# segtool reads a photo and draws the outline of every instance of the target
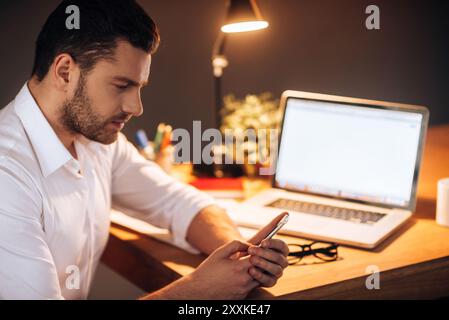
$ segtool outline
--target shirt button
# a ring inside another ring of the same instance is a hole
[[[81,171],[79,163],[78,164],[75,160],[71,160],[67,165],[68,169],[74,174],[79,175],[81,175]]]

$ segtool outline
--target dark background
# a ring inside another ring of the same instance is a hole
[[[373,0],[369,1],[343,0],[258,0],[259,6],[270,27],[262,31],[230,36],[226,50],[230,65],[225,71],[222,91],[242,97],[246,94],[270,91],[277,97],[286,89],[299,90],[424,105],[430,109],[431,124],[449,123],[449,46],[448,1]],[[205,128],[213,125],[213,86],[210,59],[213,44],[225,13],[226,0],[140,0],[139,2],[159,25],[162,38],[160,49],[153,58],[150,86],[142,91],[145,112],[141,117],[130,122],[124,131],[131,139],[138,128],[144,128],[152,135],[158,122],[168,122],[175,127],[192,128],[192,120],[202,120]],[[54,9],[59,1],[0,0],[0,71],[0,106],[4,106],[13,98],[29,76],[32,66],[35,39],[48,14]],[[365,26],[365,7],[373,3],[380,7],[381,30],[367,30]]]

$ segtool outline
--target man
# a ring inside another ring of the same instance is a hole
[[[158,46],[159,36],[155,24],[134,0],[79,0],[62,2],[48,18],[38,37],[32,76],[13,101],[0,112],[0,298],[24,299],[83,299],[87,297],[92,278],[108,238],[110,208],[114,207],[128,214],[170,230],[177,245],[184,248],[195,248],[210,255],[193,273],[143,298],[150,299],[241,299],[257,286],[273,286],[286,266],[287,245],[279,240],[268,240],[256,246],[281,216],[246,243],[222,208],[217,207],[211,198],[167,176],[158,166],[143,159],[120,131],[131,116],[140,116],[143,111],[139,90],[148,82],[152,55]],[[80,30],[66,28],[66,8],[71,4],[80,7]],[[72,268],[79,269],[80,287],[74,288],[65,284]]]

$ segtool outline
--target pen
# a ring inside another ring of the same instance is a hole
[[[164,129],[164,133],[163,138],[161,143],[160,152],[162,152],[171,142],[171,138],[172,128],[170,125],[166,125]]]
[[[160,123],[157,128],[156,134],[154,140],[154,151],[156,155],[158,153],[160,149],[163,136],[165,127],[165,125],[164,123]]]
[[[148,138],[144,130],[142,129],[141,129],[137,131],[135,135],[136,141],[139,148],[143,149],[147,147],[149,142],[148,139]]]

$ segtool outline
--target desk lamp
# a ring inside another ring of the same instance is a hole
[[[220,110],[223,102],[221,88],[221,80],[224,68],[228,66],[228,61],[224,54],[226,39],[228,33],[236,33],[253,31],[263,29],[268,27],[268,22],[263,19],[255,0],[228,0],[226,17],[213,47],[212,60],[214,82],[215,104],[214,117],[215,127],[219,130],[221,122]],[[193,166],[195,175],[200,176],[217,176],[217,172],[215,172],[214,164],[210,165],[200,163]],[[220,169],[220,175],[241,176],[243,173],[241,166],[236,165],[223,165]]]
[[[212,62],[214,79],[215,101],[215,124],[218,129],[221,123],[220,111],[222,104],[221,80],[223,73],[223,69],[228,66],[228,61],[224,55],[224,49],[226,41],[226,37],[228,33],[236,33],[253,31],[263,29],[268,27],[268,22],[263,19],[255,0],[229,0],[228,3],[226,17],[213,47]]]

